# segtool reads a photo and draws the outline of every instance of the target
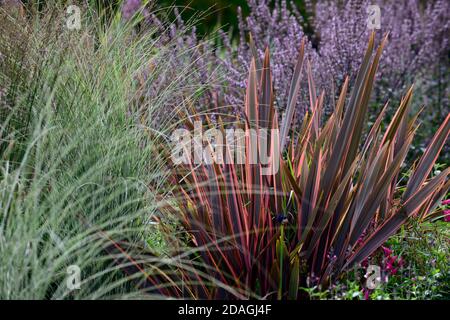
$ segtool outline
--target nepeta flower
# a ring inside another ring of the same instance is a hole
[[[333,1],[329,0],[314,2],[306,1],[309,20],[305,21],[295,5],[284,0],[248,0],[250,12],[247,18],[238,10],[240,38],[237,47],[233,46],[232,41],[228,35],[222,32],[223,43],[225,51],[222,63],[227,74],[227,87],[224,91],[225,104],[235,105],[238,110],[243,104],[247,72],[252,55],[248,43],[249,33],[254,38],[259,57],[262,58],[265,46],[270,46],[273,71],[274,87],[276,94],[276,106],[281,109],[285,107],[290,82],[299,44],[302,38],[307,36],[304,31],[304,25],[312,26],[313,32],[310,38],[314,40],[314,46],[308,40],[307,57],[311,62],[313,73],[317,87],[325,92],[327,99],[331,99],[338,93],[345,76],[355,76],[363,56],[368,37],[371,31],[367,27],[368,14],[366,10],[369,5],[376,4],[381,8],[381,30],[376,31],[379,40],[385,32],[390,32],[389,41],[383,53],[377,78],[380,82],[373,95],[377,102],[384,102],[390,98],[399,101],[406,88],[415,81],[417,90],[425,92],[424,97],[438,97],[428,101],[418,101],[419,103],[434,104],[439,108],[439,112],[428,113],[432,117],[440,117],[435,113],[446,113],[440,106],[446,104],[449,88],[445,68],[448,64],[447,54],[449,46],[448,37],[450,30],[450,2],[443,0],[429,1],[422,5],[418,0],[380,0],[376,1],[362,0]],[[308,107],[306,91],[307,86],[303,84],[297,107],[299,120]]]
[[[129,19],[137,12],[142,10],[143,19],[139,27],[151,29],[155,35],[153,44],[156,53],[142,74],[142,81],[147,85],[141,90],[144,101],[151,101],[158,98],[162,88],[172,88],[172,96],[166,100],[166,107],[154,111],[147,119],[155,126],[161,126],[163,119],[174,117],[177,113],[176,109],[186,105],[186,101],[195,101],[195,108],[200,111],[211,110],[215,102],[215,97],[218,91],[220,74],[218,70],[218,59],[211,41],[198,39],[195,26],[185,24],[178,10],[174,7],[175,20],[169,23],[164,23],[151,11],[149,6],[142,7],[142,0],[128,0],[123,3],[122,12],[125,20]],[[145,102],[137,106],[144,109]],[[165,63],[160,63],[163,59]]]
[[[126,20],[130,19],[133,15],[137,13],[142,7],[142,1],[140,0],[125,0],[122,5],[122,17]]]
[[[377,30],[377,36],[381,37],[384,33],[389,32],[389,42],[384,51],[380,63],[379,76],[383,89],[375,94],[383,98],[392,97],[399,99],[408,86],[425,74],[429,74],[437,66],[448,51],[448,35],[450,31],[450,2],[443,0],[429,1],[424,6],[417,0],[400,1],[384,0],[373,1],[369,0],[349,0],[344,2],[330,1],[319,1],[315,7],[313,24],[319,41],[319,54],[321,58],[321,66],[320,75],[324,83],[332,81],[338,86],[342,83],[344,75],[354,75],[358,69],[363,55],[367,38],[371,31],[367,27],[368,14],[366,11],[369,5],[379,5],[381,12],[381,30]],[[422,78],[422,86],[427,85]]]
[[[379,0],[375,1],[361,0],[306,2],[309,19],[305,21],[294,4],[284,0],[248,0],[250,12],[246,18],[238,10],[239,26],[239,41],[236,45],[230,35],[220,30],[223,50],[215,50],[210,42],[198,39],[194,28],[186,27],[178,12],[175,21],[168,26],[163,24],[152,14],[143,9],[143,14],[150,25],[160,27],[160,43],[172,41],[173,46],[163,58],[170,60],[173,66],[170,70],[159,70],[160,75],[150,91],[156,90],[163,85],[169,85],[172,80],[184,86],[178,92],[186,97],[199,97],[200,101],[196,104],[198,109],[210,111],[212,106],[217,107],[232,106],[235,112],[241,112],[244,100],[248,69],[252,54],[248,44],[250,33],[255,42],[260,59],[262,59],[265,47],[270,46],[272,71],[276,99],[275,106],[282,112],[286,105],[292,74],[301,40],[307,36],[305,26],[311,27],[312,33],[306,47],[306,57],[311,63],[312,72],[319,91],[324,91],[327,101],[335,97],[346,74],[354,77],[361,61],[370,31],[367,27],[367,4],[378,4],[381,9],[381,30],[377,31],[378,39],[386,32],[390,32],[390,38],[381,58],[378,76],[380,83],[375,89],[374,97],[377,102],[384,102],[389,98],[400,99],[406,87],[416,81],[416,91],[423,90],[424,101],[416,101],[434,105],[433,113],[427,114],[434,119],[445,113],[449,92],[446,54],[449,48],[448,35],[450,31],[450,2],[443,0],[434,0],[423,4],[416,0],[411,1]],[[299,122],[309,105],[306,80],[304,74],[297,106],[297,118]],[[122,6],[123,18],[129,18],[141,8],[142,0],[125,0]],[[180,70],[192,71],[192,77],[180,77]],[[199,83],[205,90],[192,92],[193,87],[198,87]],[[327,108],[331,109],[332,103],[326,103]],[[192,66],[185,68],[190,62]]]
[[[261,62],[267,45],[270,49],[272,72],[276,100],[274,105],[282,111],[286,106],[293,72],[301,42],[305,35],[301,24],[300,17],[295,6],[288,7],[287,1],[253,0],[248,0],[250,11],[249,17],[244,18],[240,9],[238,10],[239,28],[239,42],[237,48],[233,47],[232,42],[228,34],[221,32],[225,51],[225,57],[222,62],[227,71],[227,89],[225,95],[225,103],[240,108],[243,104],[248,70],[252,55],[249,45],[250,34],[254,40]],[[299,98],[297,106],[300,116],[307,110],[308,101],[306,93],[307,87],[304,83],[301,87],[302,93]],[[307,59],[312,60],[312,68],[314,72],[318,63],[318,55],[308,40],[305,51]],[[273,9],[270,7],[273,2]]]

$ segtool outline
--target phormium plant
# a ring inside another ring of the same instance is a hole
[[[317,96],[309,63],[307,67],[311,112],[304,119],[300,133],[288,140],[304,62],[304,41],[301,48],[291,85],[286,114],[280,127],[275,109],[268,48],[261,68],[256,54],[252,59],[247,86],[243,127],[255,129],[258,133],[267,128],[280,129],[279,138],[272,136],[267,140],[271,167],[278,156],[281,168],[266,175],[262,165],[249,163],[249,153],[261,151],[262,144],[245,137],[246,157],[245,164],[221,163],[190,165],[183,177],[178,169],[175,177],[180,186],[180,197],[170,211],[180,214],[182,223],[189,236],[189,245],[196,249],[190,256],[188,265],[178,265],[183,285],[178,287],[178,294],[206,298],[245,298],[249,297],[298,298],[299,287],[307,283],[327,284],[347,269],[367,258],[411,216],[426,212],[444,195],[450,184],[447,180],[450,169],[443,170],[438,176],[428,178],[433,165],[449,134],[450,116],[446,118],[414,168],[403,193],[398,190],[398,177],[417,126],[418,113],[410,116],[412,88],[404,96],[394,116],[384,131],[381,126],[386,105],[369,131],[365,132],[365,119],[380,57],[387,38],[383,40],[374,54],[375,35],[372,34],[352,90],[348,98],[348,78],[344,83],[333,113],[325,123],[321,125],[324,94]],[[225,145],[223,151],[225,157],[230,157],[230,147]],[[193,128],[192,122],[186,120],[187,127]],[[221,131],[225,127],[219,119]]]

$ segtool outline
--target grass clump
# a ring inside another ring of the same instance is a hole
[[[154,231],[152,220],[158,212],[159,201],[156,195],[164,195],[167,187],[165,164],[157,146],[164,134],[164,126],[152,127],[142,121],[144,112],[148,119],[154,110],[160,109],[168,100],[174,87],[164,88],[151,100],[143,98],[142,88],[152,81],[152,73],[147,71],[145,81],[141,75],[147,70],[149,61],[156,58],[163,64],[162,50],[155,49],[154,42],[157,37],[150,28],[143,34],[136,34],[133,23],[125,23],[116,15],[108,25],[102,24],[96,13],[85,7],[81,30],[70,30],[65,27],[65,8],[54,2],[36,12],[31,7],[1,8],[0,69],[0,267],[0,299],[41,299],[126,297],[140,295],[139,279],[146,273],[129,267],[139,265],[137,256],[142,252],[161,250],[162,242],[147,242],[145,238]],[[81,284],[78,290],[69,290],[66,284],[69,265],[77,265],[81,271]],[[138,100],[140,109],[135,107]]]

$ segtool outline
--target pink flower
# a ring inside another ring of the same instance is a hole
[[[365,268],[367,268],[369,264],[368,261],[367,257],[366,259],[365,259],[361,262],[361,266]]]
[[[404,264],[404,262],[403,258],[400,258],[397,256],[390,255],[386,257],[385,262],[385,269],[392,275],[396,275],[399,269],[400,267],[401,269]],[[392,249],[388,252],[392,253]]]
[[[363,288],[364,298],[365,300],[369,300],[370,298],[370,290],[366,288]]]
[[[387,257],[391,255],[393,251],[390,249],[386,247],[383,246],[381,247],[384,253],[385,257]]]
[[[393,263],[391,261],[387,261],[389,262],[386,262],[386,270],[391,271],[393,268]]]
[[[450,198],[448,199],[447,199],[443,201],[442,200],[442,205],[450,205]]]
[[[448,210],[444,210],[444,221],[449,222],[450,222],[450,209],[446,209]]]

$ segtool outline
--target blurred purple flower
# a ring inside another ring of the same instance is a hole
[[[450,11],[450,3],[445,0],[428,1],[424,7],[418,0],[399,1],[387,0],[370,1],[366,0],[348,0],[343,3],[332,1],[319,1],[315,8],[313,25],[319,39],[319,52],[322,64],[320,75],[325,83],[336,80],[336,85],[340,85],[345,75],[355,75],[361,61],[370,31],[367,27],[367,14],[366,10],[369,5],[377,4],[381,10],[381,30],[376,31],[378,38],[389,31],[389,41],[383,52],[383,56],[380,62],[379,76],[382,85],[376,87],[382,89],[375,93],[383,99],[393,97],[398,100],[405,91],[408,86],[425,74],[429,74],[435,68],[448,51],[448,42]],[[428,85],[423,80],[421,85]]]
[[[122,5],[122,17],[126,20],[130,19],[130,18],[140,10],[142,6],[142,1],[140,0],[125,0]]]
[[[225,95],[225,103],[240,108],[243,104],[248,70],[252,55],[248,42],[250,33],[255,42],[259,57],[262,61],[266,45],[270,48],[272,72],[276,100],[274,105],[282,111],[286,107],[289,94],[289,88],[301,41],[305,36],[301,23],[301,17],[295,6],[288,6],[286,1],[254,0],[248,0],[248,5],[250,9],[250,15],[244,19],[241,9],[238,9],[239,29],[239,43],[236,49],[232,46],[232,41],[228,35],[222,32],[222,38],[224,43],[225,57],[223,61],[224,69],[228,71],[227,76],[227,89]],[[318,63],[318,56],[308,40],[306,50],[306,57],[312,61],[313,73]],[[299,98],[297,108],[302,116],[307,108],[306,90],[307,86],[302,85],[302,93]],[[270,6],[273,1],[273,10]]]
[[[253,37],[261,60],[266,46],[270,47],[273,80],[276,94],[275,106],[282,112],[286,105],[293,70],[302,38],[306,37],[303,27],[308,26],[314,43],[307,41],[306,56],[311,62],[312,72],[319,91],[325,91],[327,112],[333,108],[330,102],[338,93],[345,75],[355,76],[367,44],[368,34],[366,5],[377,4],[381,7],[381,30],[377,30],[377,41],[385,32],[390,31],[389,41],[382,56],[378,73],[379,84],[375,86],[374,99],[379,103],[391,98],[397,101],[412,82],[417,82],[416,91],[425,91],[424,98],[438,96],[428,101],[420,101],[417,96],[414,101],[427,103],[440,108],[437,112],[427,114],[434,119],[447,111],[449,93],[446,68],[449,62],[445,59],[448,49],[450,2],[443,0],[428,1],[424,6],[420,1],[370,0],[351,0],[340,2],[326,0],[318,2],[306,1],[309,20],[303,18],[296,6],[284,0],[248,0],[250,12],[246,18],[238,10],[239,28],[239,41],[236,45],[229,34],[219,31],[222,42],[222,50],[216,50],[210,41],[199,40],[193,27],[186,26],[177,11],[175,21],[169,25],[161,23],[156,16],[148,12],[143,15],[148,23],[159,28],[159,43],[165,49],[164,59],[168,59],[173,67],[169,70],[158,70],[159,74],[148,94],[175,81],[180,93],[174,100],[180,101],[182,95],[201,98],[196,107],[210,112],[212,107],[231,106],[235,112],[242,112],[249,64],[252,56],[248,43],[249,33]],[[297,107],[297,121],[300,121],[309,104],[306,80],[304,75]],[[138,0],[126,0],[122,8],[124,17],[129,17],[139,9],[142,3]],[[180,77],[180,72],[188,73],[190,77]],[[203,88],[199,94],[199,85]]]
[[[141,1],[130,0],[124,3],[123,11],[129,16],[142,9],[143,19],[139,27],[148,28],[154,33],[154,40],[155,54],[148,66],[143,73],[143,80],[146,84],[142,91],[142,100],[147,101],[154,101],[159,98],[160,94],[170,88],[171,95],[169,99],[165,99],[165,104],[163,108],[152,109],[153,112],[148,118],[152,125],[158,126],[177,115],[177,108],[184,108],[187,101],[193,102],[196,109],[200,111],[209,111],[216,102],[220,75],[217,71],[218,65],[218,59],[211,41],[199,39],[197,35],[195,26],[189,25],[184,22],[177,8],[172,9],[176,19],[168,23],[162,21],[153,13],[149,7],[141,8]]]
[[[389,41],[383,53],[378,73],[379,84],[375,87],[374,98],[379,103],[391,99],[399,101],[409,85],[416,81],[416,88],[428,92],[421,97],[436,96],[432,101],[421,101],[416,97],[417,103],[433,104],[440,108],[448,97],[448,81],[444,81],[447,73],[437,70],[441,68],[448,51],[448,42],[450,14],[450,3],[445,0],[428,1],[424,6],[417,0],[408,1],[382,0],[375,1],[363,0],[349,0],[340,2],[327,0],[316,2],[306,1],[308,20],[304,19],[295,5],[284,0],[247,0],[250,11],[248,17],[243,17],[241,10],[238,11],[239,27],[239,42],[236,48],[229,35],[221,32],[225,51],[222,63],[227,74],[227,86],[224,92],[225,103],[234,106],[236,110],[242,109],[248,70],[252,55],[248,43],[249,33],[253,37],[261,60],[265,47],[269,46],[271,53],[271,59],[274,87],[276,94],[275,106],[282,111],[286,104],[291,79],[300,41],[305,35],[304,26],[312,27],[313,33],[310,38],[314,40],[315,46],[309,40],[306,51],[318,89],[325,91],[329,103],[338,93],[343,80],[348,75],[354,78],[361,62],[370,32],[367,26],[367,5],[378,4],[381,9],[381,30],[377,30],[377,42],[384,34],[389,31]],[[303,83],[297,107],[298,111],[297,115],[299,120],[308,107],[307,86]],[[327,102],[326,111],[331,111],[332,105]]]

